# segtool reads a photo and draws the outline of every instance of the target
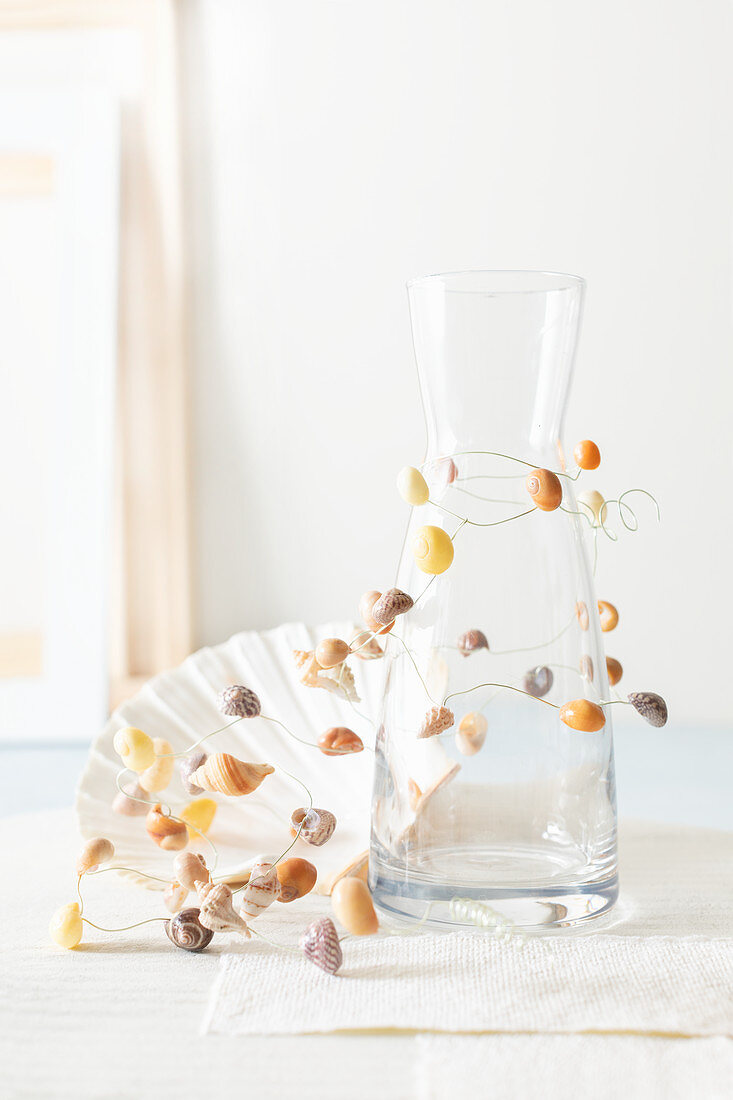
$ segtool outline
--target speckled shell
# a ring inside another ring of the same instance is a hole
[[[343,956],[336,928],[330,918],[322,918],[311,923],[300,938],[299,944],[306,958],[315,965],[330,974],[335,974],[343,963]]]
[[[213,931],[201,924],[199,920],[199,908],[191,907],[181,911],[164,925],[167,936],[175,946],[190,952],[201,952],[209,945],[213,937]]]
[[[418,731],[418,738],[427,738],[438,735],[451,728],[454,723],[454,714],[450,709],[444,706],[433,706],[428,710]]]
[[[226,715],[243,718],[253,718],[261,714],[261,706],[260,701],[256,693],[247,687],[240,685],[233,685],[223,690],[217,697],[217,705],[220,712]]]
[[[362,740],[353,730],[347,727],[331,727],[318,738],[318,747],[325,755],[343,755],[361,752],[364,747]]]
[[[367,627],[374,633],[381,634],[388,633],[392,628],[394,624],[394,620],[385,625],[377,622],[372,615],[372,610],[374,606],[381,597],[382,593],[378,590],[369,590],[362,595],[359,604],[359,613]]]
[[[317,879],[317,871],[315,866],[307,860],[296,857],[284,860],[276,866],[276,872],[280,886],[278,900],[283,903],[288,903],[307,895],[313,888]]]
[[[291,833],[296,834],[300,826],[299,838],[316,847],[320,847],[330,839],[336,827],[336,818],[330,811],[313,807],[310,811],[301,806],[291,814]]]
[[[605,716],[602,708],[597,704],[585,699],[576,699],[567,703],[560,709],[559,718],[569,727],[580,732],[596,732],[602,729],[605,724]]]
[[[182,784],[186,793],[192,796],[203,794],[203,788],[191,782],[191,777],[196,770],[206,762],[208,755],[203,749],[197,749],[183,759],[179,765],[179,773]]]
[[[165,888],[163,896],[164,904],[169,911],[174,914],[179,912],[185,903],[189,890],[178,881],[174,880]]]
[[[620,681],[623,675],[623,666],[618,660],[612,657],[607,657],[606,662],[609,685],[614,686]]]
[[[149,811],[146,817],[146,829],[150,837],[158,846],[167,851],[178,851],[186,847],[188,840],[188,834],[185,823],[165,814],[160,803],[156,803]]]
[[[192,852],[185,852],[176,856],[173,861],[173,870],[178,881],[189,891],[195,889],[195,882],[210,882],[210,874],[204,858],[201,854]]]
[[[525,483],[527,491],[536,507],[543,511],[552,511],[558,508],[562,500],[562,486],[557,475],[547,469],[535,468],[527,475]]]
[[[376,600],[371,609],[371,617],[381,626],[387,626],[393,623],[396,617],[409,611],[413,606],[414,601],[410,595],[397,588],[390,588]]]
[[[122,785],[122,791],[117,793],[112,803],[112,809],[117,814],[130,817],[137,816],[144,816],[149,811],[149,801],[146,793],[137,781],[132,781]]]
[[[76,870],[79,875],[92,871],[99,865],[112,859],[114,855],[114,847],[110,840],[103,837],[91,838],[85,843],[80,852],[76,864]]]
[[[275,771],[270,764],[256,764],[244,762],[226,753],[217,753],[210,756],[203,765],[196,770],[191,777],[192,781],[206,790],[233,796],[246,795],[257,789],[264,779]]]
[[[594,664],[592,658],[587,654],[583,654],[580,659],[579,664],[579,670],[582,677],[589,682],[593,683],[594,677]]]
[[[142,788],[149,793],[165,791],[170,782],[174,773],[175,762],[172,755],[173,749],[169,741],[163,738],[155,738],[152,743],[156,754],[156,758],[152,765],[140,774],[139,781]]]
[[[268,861],[261,859],[255,862],[248,882],[241,893],[242,903],[240,907],[240,914],[247,919],[254,919],[267,909],[280,895],[280,884],[276,868]]]
[[[619,619],[619,615],[615,606],[609,602],[604,600],[598,600],[598,609],[600,620],[601,630],[604,632],[610,632],[617,626]]]
[[[546,666],[536,666],[525,673],[522,686],[526,692],[536,698],[542,698],[549,693],[552,688],[554,680],[554,676],[552,670]]]
[[[648,692],[636,692],[628,695],[628,700],[634,708],[650,725],[660,728],[664,726],[668,719],[668,709],[665,701],[658,693]]]
[[[378,930],[379,923],[368,887],[364,881],[355,877],[347,876],[339,881],[334,887],[331,898],[333,911],[337,919],[351,934],[359,936],[375,934]]]
[[[200,923],[205,927],[216,933],[238,933],[249,939],[251,935],[246,922],[235,910],[232,901],[233,895],[231,890],[225,883],[213,884],[208,883],[205,889],[199,889],[199,897],[201,904],[199,916]]]
[[[489,649],[489,645],[486,636],[481,630],[475,629],[469,629],[459,637],[457,644],[459,650],[464,657],[468,656],[473,652],[480,649]]]

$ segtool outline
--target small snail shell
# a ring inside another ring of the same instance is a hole
[[[199,920],[199,908],[191,907],[181,911],[164,925],[167,936],[175,946],[190,952],[201,952],[209,945],[213,937],[213,931],[201,924]]]
[[[292,812],[291,819],[291,833],[299,835],[301,839],[314,846],[321,846],[329,840],[333,833],[337,824],[335,816],[329,810],[314,808],[307,810],[301,807]]]
[[[460,721],[455,738],[457,748],[464,755],[470,756],[475,754],[483,747],[488,729],[488,722],[485,716],[479,712],[468,712]]]
[[[321,641],[315,649],[315,658],[321,668],[326,669],[335,667],[341,664],[349,655],[351,651],[348,643],[341,639],[337,638],[328,638]]]
[[[210,874],[203,856],[198,853],[186,852],[176,856],[173,861],[173,867],[177,880],[189,891],[194,889],[196,881],[205,882],[210,881]]]
[[[332,727],[324,732],[318,739],[318,747],[325,755],[340,755],[361,752],[364,747],[362,740],[354,731],[347,727]]]
[[[139,783],[136,781],[125,784],[115,797],[112,803],[113,812],[126,816],[142,816],[146,814],[149,808],[149,804],[146,798],[147,793],[142,788]]]
[[[313,864],[304,859],[294,857],[277,864],[276,872],[280,885],[279,902],[288,903],[306,895],[313,889],[317,878],[317,870]]]
[[[253,865],[249,880],[242,892],[242,904],[240,910],[241,915],[245,918],[254,919],[269,907],[280,895],[280,884],[276,868],[270,862],[260,859]]]
[[[204,797],[193,800],[178,814],[186,824],[188,831],[189,838],[193,840],[200,839],[201,834],[207,834],[212,824],[217,811],[217,803],[212,799]]]
[[[604,600],[598,600],[598,608],[600,619],[601,630],[604,632],[610,632],[617,626],[619,619],[618,611],[614,605]]]
[[[423,792],[415,780],[409,777],[407,785],[408,800],[411,810],[417,811],[418,807],[423,796]]]
[[[372,609],[374,605],[380,598],[382,594],[379,590],[369,590],[362,595],[359,604],[359,613],[366,625],[372,633],[379,634],[384,634],[389,632],[394,625],[394,621],[385,626],[377,622],[372,615]]]
[[[446,571],[452,563],[454,556],[454,548],[452,540],[445,530],[433,525],[425,525],[417,530],[412,541],[412,551],[415,562],[419,569],[428,574],[437,575]]]
[[[164,903],[167,909],[173,914],[178,913],[182,908],[188,895],[189,890],[178,881],[174,880],[165,888],[163,896]]]
[[[200,891],[199,897],[203,898],[200,909],[198,919],[203,927],[218,933],[238,933],[250,939],[250,934],[246,921],[238,914],[234,908],[232,900],[233,895],[231,889],[224,883],[220,883],[207,889],[204,897],[204,891]]]
[[[381,626],[388,626],[393,624],[396,617],[409,611],[413,606],[413,599],[406,593],[396,588],[391,588],[381,595],[371,607],[371,617]]]
[[[321,918],[311,923],[306,929],[300,939],[299,944],[306,958],[320,968],[330,974],[335,974],[343,963],[343,957],[337,931],[330,918]]]
[[[634,708],[650,725],[660,728],[664,726],[668,719],[668,709],[665,700],[658,693],[648,692],[637,692],[627,695],[628,700]]]
[[[576,699],[565,704],[560,710],[560,719],[572,729],[584,732],[596,732],[602,729],[605,724],[605,716],[601,706],[586,699]]]
[[[596,490],[588,490],[579,494],[577,498],[581,511],[585,510],[589,513],[588,517],[595,526],[599,526],[601,521],[601,512],[605,503],[604,499],[601,493]]]
[[[558,508],[562,499],[562,486],[557,475],[544,468],[536,468],[527,475],[525,483],[526,488],[536,507],[544,511],[552,511]]]
[[[606,661],[607,673],[610,686],[615,686],[621,679],[623,675],[623,667],[617,659],[607,656]]]
[[[579,467],[584,470],[592,470],[597,469],[601,461],[601,455],[598,447],[592,440],[581,440],[575,447],[573,453],[576,462]]]
[[[274,772],[274,768],[268,764],[255,764],[244,762],[227,753],[217,753],[209,757],[204,764],[192,774],[191,781],[206,790],[233,796],[245,795],[257,789],[265,777]]]
[[[592,658],[587,654],[583,654],[580,659],[579,666],[580,675],[589,682],[593,682],[594,676],[594,666]]]
[[[185,848],[188,842],[188,836],[185,823],[165,814],[161,804],[157,803],[149,811],[146,817],[146,827],[148,834],[158,846],[165,850],[172,850],[177,851]]]
[[[588,608],[584,601],[578,601],[575,606],[575,613],[580,626],[583,631],[587,631],[590,623]]]
[[[153,738],[153,745],[156,757],[152,765],[140,774],[139,781],[144,790],[149,793],[165,791],[172,778],[175,764],[173,756],[173,748],[168,740],[161,738]]]
[[[400,472],[397,479],[398,492],[405,501],[412,506],[419,506],[427,502],[429,498],[429,489],[426,481],[422,474],[417,468],[410,466],[405,466]]]
[[[260,700],[254,691],[242,685],[235,685],[227,688],[220,693],[217,698],[218,709],[224,714],[241,718],[252,718],[258,716],[261,711]]]
[[[82,941],[83,927],[79,903],[75,902],[63,906],[54,913],[49,926],[49,934],[56,944],[67,949],[73,949]]]
[[[114,736],[113,743],[115,750],[121,758],[126,768],[139,773],[151,766],[156,758],[152,739],[143,731],[133,727],[120,728]]]
[[[95,869],[99,864],[107,862],[114,857],[114,847],[111,841],[101,836],[87,841],[81,850],[77,859],[76,866],[77,874],[81,875]]]
[[[451,727],[454,723],[454,714],[450,709],[444,706],[433,706],[428,710],[418,731],[417,738],[426,738],[438,735]]]
[[[334,887],[331,896],[332,908],[337,919],[351,934],[359,936],[371,935],[377,932],[379,923],[367,885],[359,878],[348,876],[339,880]]]
[[[526,672],[523,681],[523,690],[529,694],[536,698],[542,698],[549,693],[552,688],[554,680],[554,676],[552,670],[546,666],[537,666]]]
[[[207,759],[207,753],[201,749],[196,749],[179,763],[179,772],[184,791],[191,796],[201,795],[204,789],[191,782],[190,777],[198,768],[204,764]]]
[[[351,651],[353,656],[365,660],[379,659],[384,656],[384,652],[375,638],[371,636],[370,631],[362,631],[351,641]]]
[[[474,628],[466,631],[459,637],[457,645],[459,650],[464,657],[468,656],[473,652],[480,649],[489,649],[489,645],[485,634],[480,630]]]

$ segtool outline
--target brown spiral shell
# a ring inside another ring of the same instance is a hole
[[[371,617],[381,626],[388,626],[393,623],[396,617],[409,611],[413,606],[414,601],[410,595],[396,588],[391,588],[382,594],[374,603],[371,608]]]
[[[206,762],[208,755],[203,749],[196,749],[179,763],[179,773],[182,784],[186,793],[192,796],[203,794],[203,789],[191,781],[191,777],[194,772]]]
[[[536,507],[544,511],[552,511],[558,508],[562,499],[562,486],[556,474],[544,468],[535,468],[527,476],[525,483],[527,491],[532,498]]]
[[[664,726],[668,719],[668,709],[665,700],[658,693],[648,692],[636,692],[628,695],[628,700],[639,714],[652,726],[660,728]]]
[[[329,840],[335,829],[337,822],[335,815],[327,810],[313,807],[308,811],[304,806],[294,810],[291,816],[291,833],[294,835],[299,833],[300,838],[314,846],[321,846]]]
[[[204,764],[192,774],[191,780],[205,790],[235,796],[247,794],[257,789],[265,777],[274,772],[274,768],[268,764],[256,764],[244,762],[229,754],[217,753],[209,757]]]
[[[469,629],[460,636],[457,643],[457,647],[463,656],[467,657],[473,652],[480,649],[489,649],[489,645],[486,636],[481,630],[475,629]]]
[[[217,697],[218,708],[222,714],[243,718],[252,718],[258,716],[261,712],[260,700],[254,691],[242,685],[233,685],[223,690]]]
[[[549,693],[552,688],[554,680],[554,676],[552,670],[546,666],[536,666],[525,673],[523,680],[523,689],[529,694],[536,698],[542,698]]]
[[[418,738],[426,738],[438,735],[453,726],[455,720],[453,712],[448,708],[444,706],[433,706],[428,710],[418,731]]]
[[[209,945],[213,937],[213,932],[209,929],[202,926],[199,920],[199,908],[191,907],[183,910],[170,920],[166,921],[164,926],[167,936],[174,945],[189,952],[201,952]]]
[[[343,963],[343,956],[336,928],[330,918],[325,917],[311,923],[300,938],[299,944],[306,958],[315,965],[330,974],[335,974]]]

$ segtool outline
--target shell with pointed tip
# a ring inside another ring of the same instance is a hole
[[[174,945],[184,950],[196,953],[204,950],[209,944],[213,937],[213,931],[202,925],[199,919],[199,908],[192,907],[183,910],[170,920],[165,922],[165,930],[168,937]]]
[[[243,917],[250,920],[255,918],[267,909],[280,895],[280,885],[277,871],[271,862],[260,858],[254,865],[248,882],[241,893],[242,903],[239,911]]]
[[[179,773],[182,785],[186,793],[192,796],[203,794],[203,788],[192,782],[191,777],[196,770],[204,764],[209,755],[202,749],[196,749],[182,760],[179,765]]]
[[[232,796],[246,795],[256,790],[264,779],[275,771],[270,764],[257,764],[244,762],[227,753],[215,753],[191,776],[194,783],[201,786],[205,790]]]
[[[349,621],[331,621],[312,630],[301,624],[291,624],[261,633],[240,633],[223,644],[194,653],[179,667],[158,676],[120,706],[92,746],[77,792],[77,817],[82,838],[107,836],[115,846],[115,863],[171,881],[171,855],[149,841],[143,819],[151,806],[130,802],[139,817],[113,811],[120,761],[112,746],[113,735],[120,727],[133,726],[168,740],[176,753],[199,753],[203,750],[227,752],[241,760],[269,760],[277,769],[257,791],[241,799],[212,795],[219,805],[209,835],[218,850],[217,878],[242,886],[248,877],[253,857],[260,852],[282,853],[290,841],[289,820],[292,810],[303,802],[302,788],[280,768],[301,779],[311,790],[327,792],[328,806],[338,819],[338,827],[327,844],[315,848],[299,838],[289,856],[308,859],[317,869],[316,893],[327,893],[339,876],[364,864],[368,847],[373,755],[365,751],[338,762],[315,748],[322,731],[339,725],[354,728],[367,746],[374,743],[373,727],[336,695],[300,685],[292,656],[293,649],[312,651],[322,637],[352,638],[363,628]],[[189,748],[201,737],[225,724],[216,705],[217,694],[230,684],[250,684],[261,699],[264,713],[278,718],[310,744],[302,745],[278,726],[259,717],[236,723],[210,739],[202,749]],[[384,661],[351,661],[364,713],[375,716],[381,704]],[[164,797],[177,816],[195,792],[185,789],[177,769]],[[121,869],[117,873],[136,881],[143,888],[162,892],[165,885]],[[208,844],[191,839],[188,850],[199,851],[209,858]]]
[[[312,846],[320,847],[330,839],[336,827],[336,817],[330,811],[313,807],[309,810],[301,806],[291,814],[291,832]]]
[[[300,938],[299,944],[306,958],[320,968],[330,974],[335,974],[343,963],[343,957],[338,935],[336,928],[330,918],[325,917],[311,923]]]
[[[427,738],[441,734],[454,725],[454,714],[450,709],[444,706],[433,706],[427,712],[419,729],[418,734],[418,738]]]
[[[249,939],[251,935],[245,920],[234,910],[232,890],[224,883],[214,885],[208,884],[209,888],[205,891],[199,891],[199,898],[201,902],[199,920],[202,925],[215,933],[238,933]]]
[[[199,853],[189,852],[181,852],[173,861],[173,871],[178,881],[189,891],[194,889],[197,881],[209,882],[210,874],[203,856]]]

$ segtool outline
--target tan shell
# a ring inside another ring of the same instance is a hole
[[[381,597],[382,593],[378,590],[369,590],[362,595],[359,604],[359,613],[369,630],[376,634],[384,634],[389,632],[392,628],[394,624],[394,620],[386,625],[378,622],[373,616],[372,609],[377,602]]]
[[[257,789],[264,779],[275,771],[270,764],[256,764],[244,762],[226,753],[218,753],[210,756],[203,765],[196,770],[191,777],[191,781],[205,790],[232,796],[246,795]]]
[[[178,881],[174,880],[165,889],[163,896],[164,903],[167,909],[173,914],[177,913],[182,909],[189,892],[190,891]]]
[[[111,841],[103,837],[97,837],[87,841],[82,848],[76,861],[76,870],[79,875],[92,871],[99,865],[112,859],[114,855],[114,847]]]
[[[167,851],[177,851],[185,848],[188,842],[188,834],[185,823],[165,814],[161,804],[157,803],[149,811],[146,817],[146,828],[149,835],[159,847]]]
[[[427,712],[418,732],[418,738],[426,738],[438,735],[450,728],[454,723],[454,714],[450,709],[444,706],[433,706]]]
[[[308,811],[304,806],[294,810],[291,816],[291,832],[313,846],[320,847],[330,839],[336,827],[336,818],[330,811],[314,807]]]
[[[615,606],[609,602],[604,600],[598,600],[598,609],[600,620],[601,630],[604,632],[610,632],[617,626],[619,619],[619,615]]]
[[[397,588],[391,588],[381,595],[374,603],[371,608],[371,617],[380,627],[392,625],[396,617],[409,611],[413,606],[414,601],[410,595]]]
[[[367,885],[360,879],[347,877],[340,880],[334,887],[331,897],[333,912],[337,919],[351,934],[359,936],[375,934],[379,929],[379,923]]]
[[[249,939],[251,935],[246,922],[236,911],[233,906],[231,889],[224,883],[213,885],[209,884],[206,888],[199,891],[199,897],[201,904],[199,915],[199,920],[203,927],[210,929],[213,933],[238,933]]]
[[[163,738],[153,738],[153,746],[156,754],[156,758],[153,764],[139,775],[139,782],[142,788],[149,793],[164,791],[168,786],[172,778],[175,765],[173,755],[173,748],[169,741]]]
[[[279,902],[288,903],[306,895],[313,889],[317,879],[317,871],[314,865],[305,859],[294,857],[277,864],[276,872],[280,885]]]
[[[279,878],[275,867],[270,862],[260,859],[253,865],[249,880],[242,892],[242,902],[239,913],[245,918],[254,919],[267,909],[279,896],[280,892]]]
[[[488,729],[488,722],[485,716],[480,712],[468,712],[460,721],[455,738],[457,747],[461,753],[468,756],[473,755],[480,751],[485,741]]]
[[[350,653],[350,646],[343,639],[337,638],[325,638],[317,646],[315,652],[315,658],[322,669],[327,669],[335,667],[343,663]]]
[[[369,660],[378,659],[384,656],[384,651],[375,638],[371,636],[371,632],[365,630],[357,634],[350,644],[353,656],[363,660]]]
[[[148,812],[149,804],[146,798],[147,794],[136,780],[123,785],[122,790],[118,792],[112,803],[112,808],[115,813],[126,816],[143,816]]]
[[[361,752],[364,747],[362,740],[353,730],[347,727],[331,727],[318,738],[318,748],[326,755],[341,755]]]
[[[189,891],[195,889],[196,882],[210,882],[210,874],[204,858],[200,853],[186,852],[176,856],[173,862],[173,869],[178,881]]]

